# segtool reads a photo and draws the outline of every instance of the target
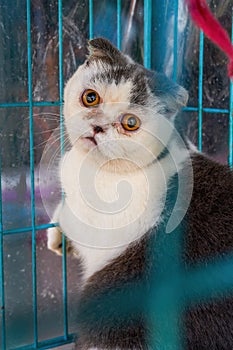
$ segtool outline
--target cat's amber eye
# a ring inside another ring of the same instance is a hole
[[[121,124],[124,129],[128,131],[135,131],[140,128],[141,123],[140,119],[136,116],[133,114],[124,114],[121,118]]]
[[[81,97],[82,102],[85,107],[92,107],[97,106],[100,102],[100,97],[98,93],[94,90],[90,89],[86,89],[82,94]]]

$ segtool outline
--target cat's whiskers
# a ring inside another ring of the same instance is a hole
[[[54,144],[54,143],[58,143],[66,145],[69,143],[68,137],[66,132],[62,132],[64,133],[60,133],[60,135],[56,138],[54,140],[51,144],[50,142],[50,146]],[[47,144],[52,136],[51,135],[48,139],[40,143],[35,145],[34,148],[35,149],[43,146]],[[52,131],[55,130],[57,129],[52,129]],[[44,133],[46,133],[45,131]],[[40,134],[39,132],[38,134]]]
[[[57,128],[49,128],[49,129],[42,131],[34,131],[34,135],[41,135],[54,132]]]
[[[55,151],[50,159],[50,163],[52,164],[56,158],[57,157],[58,157],[57,159],[57,163],[59,163],[62,157],[62,149],[61,147],[57,147]],[[69,140],[64,140],[64,143],[63,141],[62,145],[65,149],[66,146],[69,142]],[[58,156],[59,153],[59,158]],[[58,139],[57,141],[59,141]]]
[[[42,117],[40,116],[44,116],[47,118],[43,118],[47,120],[52,120],[59,121],[60,117],[60,114],[47,112],[42,112],[40,113],[33,113],[33,118]],[[28,115],[24,117],[23,116],[22,122],[30,120],[30,116]]]

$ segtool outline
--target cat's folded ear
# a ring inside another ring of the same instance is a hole
[[[149,84],[152,91],[154,95],[158,97],[163,103],[166,106],[167,114],[173,115],[180,109],[186,105],[188,101],[188,92],[181,86],[167,78],[164,74],[159,73],[155,72],[149,72],[148,77],[149,75]]]
[[[101,60],[106,61],[112,64],[115,63],[122,64],[126,64],[127,62],[127,56],[126,56],[121,52],[113,45],[112,46],[111,42],[106,39],[102,38],[96,38],[89,41],[88,50],[89,50],[88,61],[97,60]]]
[[[189,96],[187,90],[181,86],[175,83],[174,84],[174,98],[178,106],[183,107],[187,105],[188,100]]]
[[[187,105],[188,100],[189,96],[187,90],[181,86],[171,81],[170,82],[170,87],[167,92],[165,96],[166,102],[166,108],[168,112],[168,117],[169,115],[171,116],[176,114],[183,107]]]

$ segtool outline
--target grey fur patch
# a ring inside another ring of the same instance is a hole
[[[103,82],[110,84],[114,82],[118,85],[119,83],[123,81],[127,81],[131,79],[132,75],[134,72],[132,68],[132,65],[122,66],[112,66],[109,64],[103,64],[100,68],[101,71],[92,77],[92,81],[94,82],[98,81]]]
[[[131,91],[131,97],[130,102],[134,104],[147,105],[148,95],[148,86],[147,79],[145,75],[141,69],[139,65],[135,65],[135,75],[134,75],[132,80],[133,84],[133,88]]]

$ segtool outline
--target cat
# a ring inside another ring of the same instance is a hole
[[[89,55],[67,83],[64,94],[64,115],[66,128],[72,147],[63,157],[60,167],[60,178],[65,197],[63,202],[58,205],[51,222],[59,222],[60,226],[48,229],[48,248],[61,256],[62,252],[61,230],[67,235],[68,248],[73,250],[82,273],[79,282],[82,286],[77,307],[77,330],[78,336],[76,348],[81,350],[140,349],[146,350],[153,349],[153,338],[156,331],[148,306],[148,300],[154,279],[167,275],[172,275],[176,267],[176,253],[180,243],[182,265],[187,269],[199,262],[207,264],[213,257],[219,257],[233,250],[233,212],[233,178],[230,169],[211,160],[196,150],[183,134],[179,121],[180,109],[187,104],[188,94],[184,88],[171,81],[162,74],[146,69],[121,52],[106,39],[98,38],[89,41]],[[183,310],[183,347],[188,350],[217,349],[233,349],[233,302],[230,297],[198,304]],[[175,220],[169,222],[180,194],[181,202]],[[158,263],[166,254],[170,255],[161,271]],[[161,342],[158,333],[156,343]]]

